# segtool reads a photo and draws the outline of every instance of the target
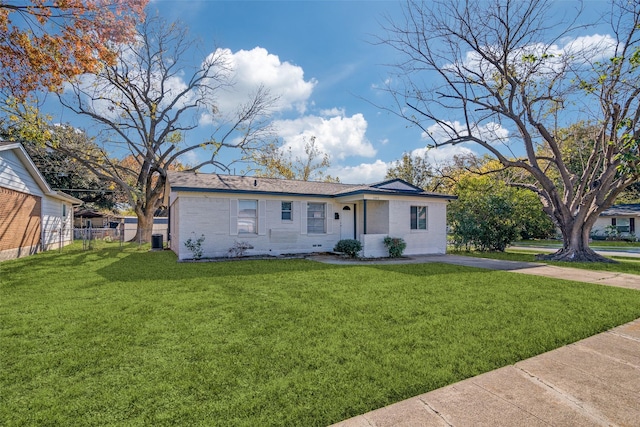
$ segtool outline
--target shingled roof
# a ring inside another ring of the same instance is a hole
[[[399,179],[394,179],[374,184],[353,184],[292,180],[273,178],[199,173],[189,172],[173,172],[168,172],[168,181],[172,191],[185,191],[231,193],[276,194],[311,196],[337,197],[362,193],[372,193],[392,195],[407,195],[438,198],[455,199],[455,196],[426,192]]]
[[[601,216],[640,216],[640,204],[621,204],[619,205],[615,205],[609,208],[602,212]]]

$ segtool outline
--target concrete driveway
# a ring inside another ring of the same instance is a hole
[[[640,319],[586,339],[522,361],[341,422],[333,426],[343,427],[428,426],[640,426]],[[317,261],[343,264],[348,263],[395,263],[438,262],[580,281],[640,290],[640,276],[627,274],[592,271],[534,263],[495,260],[449,255],[407,257],[399,260],[355,261],[326,256],[310,257]]]

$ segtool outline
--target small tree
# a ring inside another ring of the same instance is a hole
[[[508,245],[517,239],[521,227],[515,217],[515,209],[508,193],[503,191],[495,191],[491,188],[493,184],[487,176],[482,178],[468,178],[458,185],[458,199],[450,204],[448,208],[448,220],[456,247],[468,249],[474,247],[481,251],[504,251]]]

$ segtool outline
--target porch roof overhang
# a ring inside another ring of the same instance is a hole
[[[421,192],[395,191],[380,191],[360,190],[348,193],[335,195],[333,196],[337,201],[344,202],[348,202],[364,200],[386,200],[386,201],[403,198],[427,198],[434,199],[453,200],[457,199],[457,196],[433,193]]]

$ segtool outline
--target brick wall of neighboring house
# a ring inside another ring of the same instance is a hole
[[[0,259],[14,258],[31,254],[37,252],[39,248],[41,237],[41,198],[39,197],[23,193],[0,187],[0,229]]]

